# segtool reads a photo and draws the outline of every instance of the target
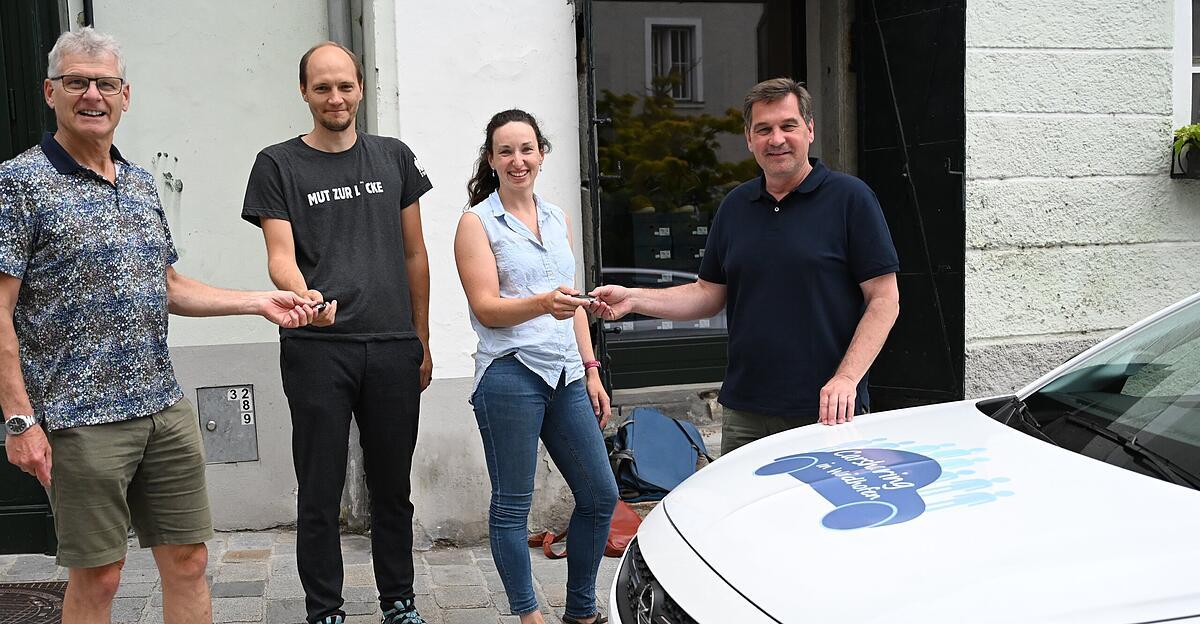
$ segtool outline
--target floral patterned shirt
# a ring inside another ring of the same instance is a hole
[[[47,431],[128,420],[156,413],[180,400],[183,395],[172,368],[167,347],[168,322],[166,268],[178,260],[152,174],[124,160],[114,146],[111,154],[118,170],[115,184],[77,163],[49,133],[39,145],[0,165],[0,272],[22,279],[13,320],[19,344],[25,383],[35,413]]]

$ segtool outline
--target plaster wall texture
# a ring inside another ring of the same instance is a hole
[[[1014,391],[1071,355],[1141,317],[1200,289],[1200,276],[1193,270],[1200,256],[1200,185],[1168,178],[1169,142],[1173,124],[1173,0],[1011,1],[967,4],[966,359],[965,389],[968,397]]]
[[[998,0],[989,2],[968,2],[966,8],[967,29],[966,40],[968,49],[991,47],[1069,49],[1116,49],[1167,48],[1172,45],[1172,0]]]

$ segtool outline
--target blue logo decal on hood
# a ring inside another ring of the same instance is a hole
[[[975,465],[988,461],[983,448],[962,449],[951,443],[925,444],[908,441],[893,442],[883,438],[857,440],[811,452],[781,457],[755,471],[758,476],[788,474],[811,487],[836,507],[821,520],[826,528],[841,530],[875,527],[905,522],[930,511],[976,506],[1014,495],[1012,491],[994,491],[995,486],[1009,481],[1007,477],[982,478],[975,474]]]
[[[836,507],[821,519],[824,527],[841,530],[865,528],[905,522],[922,514],[927,507],[917,489],[938,480],[943,470],[938,462],[924,455],[904,450],[877,448],[863,448],[801,454],[782,457],[754,471],[759,477],[786,473],[810,486]]]

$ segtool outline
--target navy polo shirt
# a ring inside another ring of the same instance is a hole
[[[730,408],[773,415],[816,418],[820,391],[841,363],[865,308],[860,283],[899,270],[898,258],[877,197],[862,180],[829,170],[818,159],[810,159],[814,168],[797,188],[778,202],[767,190],[762,176],[731,190],[718,209],[708,237],[699,275],[702,280],[727,285],[728,366],[719,401]],[[858,385],[857,411],[869,404],[866,375]]]

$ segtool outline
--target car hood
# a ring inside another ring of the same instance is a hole
[[[675,528],[705,562],[747,598],[780,622],[1019,621],[1140,622],[1200,613],[1200,577],[1193,566],[1200,557],[1200,492],[1137,474],[1046,444],[988,418],[967,401],[869,415],[835,427],[812,425],[761,440],[729,454],[682,483],[662,503]]]

